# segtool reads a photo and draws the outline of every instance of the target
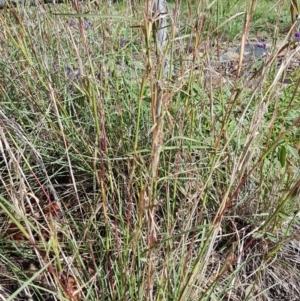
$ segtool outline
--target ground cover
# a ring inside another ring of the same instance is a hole
[[[290,2],[254,1],[223,1],[209,3],[169,3],[168,28],[168,42],[162,53],[158,50],[154,24],[157,16],[149,15],[145,3],[81,3],[77,9],[70,3],[52,6],[20,7],[0,11],[0,98],[0,221],[1,225],[0,252],[0,297],[4,300],[28,299],[29,294],[36,300],[298,300],[300,295],[299,280],[299,117],[299,51],[297,21],[290,31]]]

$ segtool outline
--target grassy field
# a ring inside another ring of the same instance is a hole
[[[149,14],[145,3],[121,2],[114,5],[97,2],[80,3],[77,8],[72,3],[9,8],[0,11],[0,259],[0,300],[19,300],[31,294],[34,300],[101,300],[160,301],[229,300],[300,300],[299,251],[300,134],[299,51],[297,25],[291,27],[290,1],[217,1],[186,1],[169,3],[167,44],[161,52],[158,48],[155,28],[156,16]],[[271,45],[266,56],[252,60],[243,57],[242,51],[236,60],[223,63],[220,58],[230,48],[250,41],[264,48],[267,42]],[[277,47],[278,41],[284,41],[282,48]]]

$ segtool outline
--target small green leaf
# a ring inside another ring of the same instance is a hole
[[[275,243],[277,242],[277,238],[271,233],[267,232],[266,234],[270,241],[273,241],[271,242]]]
[[[147,258],[141,257],[140,260],[142,262],[147,262],[149,260]]]
[[[278,159],[281,165],[281,167],[284,167],[286,162],[286,149],[285,145],[283,145],[279,148],[278,153]]]
[[[297,149],[289,145],[286,146],[288,150],[294,158],[299,159],[300,159],[300,157],[298,153]]]
[[[257,239],[261,238],[265,235],[264,234],[260,232],[256,232],[255,234],[254,232],[252,236]]]

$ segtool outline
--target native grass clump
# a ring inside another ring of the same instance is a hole
[[[299,276],[299,154],[300,150],[299,113],[299,33],[297,21],[289,15],[297,9],[297,2],[245,1],[230,2],[223,0],[206,5],[193,1],[168,3],[168,13],[159,15],[148,2],[115,3],[81,2],[47,5],[7,7],[0,12],[0,93],[1,97],[0,118],[0,294],[1,300],[161,300],[298,300],[300,295]]]

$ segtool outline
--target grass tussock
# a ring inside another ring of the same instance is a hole
[[[299,152],[300,148],[299,115],[299,37],[297,21],[290,27],[290,6],[282,1],[230,1],[213,1],[208,6],[194,1],[169,3],[169,12],[166,18],[168,35],[163,48],[159,47],[157,23],[162,19],[143,3],[108,3],[88,2],[76,4],[44,5],[7,8],[0,13],[0,182],[0,300],[18,300],[30,296],[35,300],[158,300],[232,300],[298,300],[300,295],[299,276]],[[246,54],[249,43],[256,49],[263,49],[266,54],[257,56]],[[228,58],[229,52],[234,52],[234,58]]]

